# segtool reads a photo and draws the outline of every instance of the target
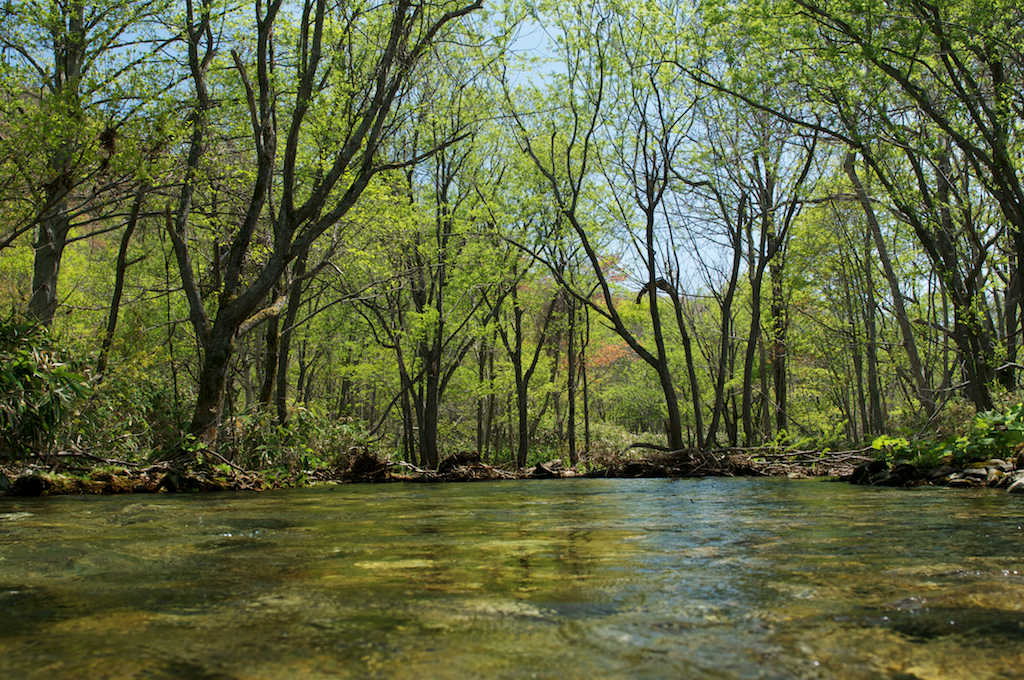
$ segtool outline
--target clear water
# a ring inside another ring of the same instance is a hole
[[[813,481],[773,479],[709,479],[701,480],[565,480],[432,485],[351,486],[263,493],[0,499],[0,678],[72,678],[416,678],[958,678],[1021,677],[1024,667],[1024,498],[998,492],[942,489],[884,490]]]

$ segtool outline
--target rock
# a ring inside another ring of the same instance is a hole
[[[902,476],[892,471],[884,470],[870,477],[870,484],[873,486],[895,487],[904,485],[906,481]]]
[[[1007,476],[1007,473],[999,469],[993,468],[989,468],[988,477],[987,475],[986,485],[990,487],[996,487],[1000,486]]]
[[[0,497],[6,495],[10,490],[10,482],[7,476],[0,470]]]
[[[950,487],[966,488],[973,487],[979,487],[984,479],[974,476],[966,476],[964,472],[958,472],[947,478],[947,482]]]
[[[169,470],[163,477],[157,486],[157,490],[165,490],[171,493],[177,493],[183,491],[187,488],[188,480],[188,476],[176,470]]]
[[[972,464],[972,467],[963,469],[961,474],[965,477],[979,480],[983,480],[987,479],[988,471],[986,467],[977,467],[977,464]]]
[[[41,496],[48,490],[49,484],[46,479],[39,475],[33,474],[23,474],[16,478],[10,485],[10,494],[14,496]]]
[[[1014,469],[1011,463],[1002,459],[991,459],[981,464],[983,466],[991,472],[992,468],[1002,472],[1008,472]]]
[[[863,463],[855,468],[849,481],[854,484],[873,484],[872,478],[882,472],[887,471],[887,464],[883,461],[876,460]]]
[[[529,475],[534,478],[555,478],[559,476],[557,471],[551,469],[542,463],[538,463]]]
[[[1017,470],[1007,475],[1003,481],[1003,486],[1006,486],[1008,491],[1015,493],[1024,493],[1024,470]]]
[[[352,449],[349,453],[350,464],[346,476],[350,481],[369,482],[382,482],[387,480],[390,467],[389,462],[366,449],[360,447]]]
[[[950,475],[961,472],[958,468],[953,467],[949,465],[941,465],[927,472],[925,475],[925,480],[934,483],[947,479]]]
[[[921,472],[917,467],[907,463],[901,463],[892,468],[892,473],[899,476],[903,480],[903,484],[909,484],[921,480],[923,476]]]

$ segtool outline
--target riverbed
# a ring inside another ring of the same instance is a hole
[[[1024,498],[999,491],[939,488],[882,489],[811,480],[712,478],[621,480],[590,479],[442,484],[351,485],[271,492],[0,499],[0,676],[11,678],[207,678],[211,679],[480,678],[1004,678],[1024,675]]]

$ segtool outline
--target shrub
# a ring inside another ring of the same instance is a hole
[[[954,428],[955,433],[940,440],[910,441],[902,437],[880,436],[873,443],[877,459],[892,463],[902,458],[920,467],[930,467],[946,462],[958,466],[965,466],[971,462],[994,458],[1004,458],[1013,454],[1024,442],[1024,405],[1018,403],[989,411],[971,414],[965,425]]]
[[[0,323],[0,458],[12,459],[47,451],[53,443],[58,426],[74,414],[76,402],[92,392],[87,378],[73,367],[66,352],[44,326],[37,323],[10,318]]]
[[[339,459],[351,448],[365,446],[366,435],[361,426],[344,418],[337,418],[314,406],[293,405],[289,410],[289,420],[282,427],[272,412],[258,408],[226,420],[221,433],[221,453],[238,465],[250,469],[266,470],[272,468],[281,468],[293,473],[305,473],[320,469],[337,467]]]

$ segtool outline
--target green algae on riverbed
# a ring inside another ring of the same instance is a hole
[[[7,677],[60,678],[595,678],[1008,677],[1024,666],[1023,498],[1003,493],[928,488],[898,491],[779,479],[573,480],[445,485],[352,486],[245,494],[9,499],[0,501],[0,671]]]

